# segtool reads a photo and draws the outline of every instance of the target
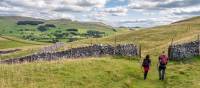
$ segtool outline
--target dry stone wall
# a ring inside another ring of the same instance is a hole
[[[129,56],[138,56],[140,52],[139,51],[137,46],[132,44],[127,44],[123,45],[119,45],[115,47],[114,47],[110,45],[96,45],[84,47],[76,48],[74,48],[64,51],[52,53],[45,53],[35,54],[18,58],[8,59],[0,62],[1,63],[6,63],[8,64],[17,63],[30,62],[44,60],[50,61],[51,60],[57,60],[63,58],[67,59],[68,58],[78,58],[94,56],[110,55],[114,55]]]
[[[168,52],[169,56],[170,59],[173,60],[180,60],[186,58],[190,58],[191,57],[200,55],[200,47],[199,49],[200,45],[200,41],[192,41],[194,42],[186,43],[182,44],[174,45],[169,46]]]
[[[0,55],[3,54],[7,54],[16,52],[22,50],[20,49],[15,49],[13,50],[1,51],[0,50]]]

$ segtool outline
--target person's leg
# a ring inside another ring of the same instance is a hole
[[[144,74],[144,80],[146,80],[148,72],[149,71],[145,71]]]
[[[158,68],[159,74],[159,80],[161,80],[162,72],[162,70],[160,66],[159,65],[159,70]]]
[[[147,77],[148,71],[149,71],[149,67],[144,67],[144,81]]]
[[[162,70],[162,80],[164,80],[165,76],[165,68],[166,70],[165,66]]]

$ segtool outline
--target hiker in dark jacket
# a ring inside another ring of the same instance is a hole
[[[159,80],[164,80],[165,76],[166,64],[167,66],[168,60],[168,56],[164,54],[166,53],[163,51],[163,53],[159,56],[158,60],[158,64],[159,68],[158,66],[159,76]]]
[[[150,68],[151,63],[150,56],[148,55],[146,55],[145,59],[143,61],[142,66],[144,70],[144,80],[146,80],[148,72]]]

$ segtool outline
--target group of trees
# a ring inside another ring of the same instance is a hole
[[[77,40],[81,38],[88,38],[90,37],[95,38],[99,38],[104,36],[105,34],[105,32],[101,32],[96,30],[88,30],[84,33],[80,33],[78,29],[74,28],[71,28],[63,30],[61,28],[57,28],[56,25],[52,24],[45,24],[45,22],[41,21],[19,21],[15,24],[19,25],[35,25],[37,27],[35,30],[34,26],[32,27],[34,28],[29,28],[19,29],[18,32],[20,32],[20,36],[25,39],[37,41],[42,40],[49,40],[51,42],[59,42],[57,41],[67,39],[68,42],[72,42]]]
[[[17,25],[36,25],[43,24],[45,22],[39,21],[19,21],[18,20]]]
[[[66,38],[66,41],[71,42],[75,41],[81,38],[88,38],[90,37],[95,38],[99,38],[104,36],[105,34],[105,32],[102,32],[94,30],[89,30],[85,33],[80,33],[78,29],[72,28],[64,30],[60,30],[56,29],[51,31],[47,31],[51,28],[56,28],[56,26],[52,24],[44,24],[46,25],[42,25],[38,26],[37,30],[29,29],[19,29],[19,33],[20,31],[21,33],[22,38],[35,41],[46,40],[48,40],[50,42],[58,42],[60,40],[65,40]]]
[[[42,32],[44,32],[50,29],[51,28],[55,28],[57,27],[53,24],[47,24],[43,25],[38,26],[38,28],[37,29]]]
[[[96,38],[100,38],[104,36],[105,34],[105,32],[102,32],[94,30],[88,30],[86,34],[87,36]]]

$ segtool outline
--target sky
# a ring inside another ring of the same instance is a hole
[[[135,26],[144,27],[150,27],[154,26],[170,24],[170,23],[200,15],[200,0],[0,0],[0,16],[22,16],[38,18],[47,19],[59,19],[63,18],[75,20],[80,21],[84,21],[101,22],[117,27],[121,26],[132,27],[137,27]]]

